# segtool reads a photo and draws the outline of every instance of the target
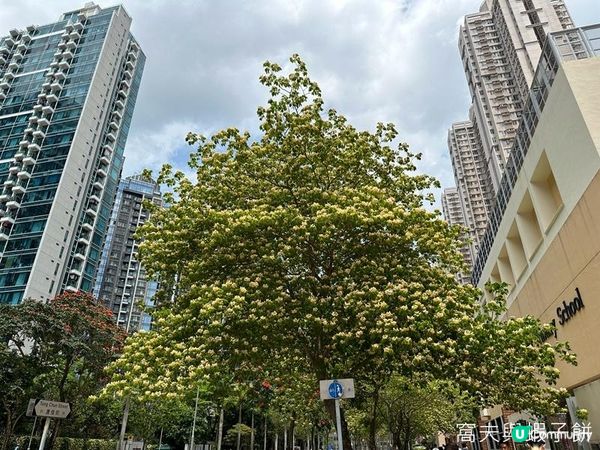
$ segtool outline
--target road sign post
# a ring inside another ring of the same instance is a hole
[[[334,400],[335,406],[336,422],[338,446],[338,450],[343,450],[343,437],[341,419],[340,398],[355,398],[354,385],[354,379],[334,379],[332,380],[320,380],[320,396],[322,400]]]
[[[46,418],[41,439],[40,441],[39,450],[43,450],[45,445],[49,429],[51,419],[50,417],[46,417]]]
[[[35,401],[33,410],[36,417],[45,417],[46,419],[44,425],[42,436],[40,441],[39,450],[43,450],[46,442],[51,419],[63,419],[68,417],[71,411],[70,405],[69,403],[46,400]],[[28,410],[32,405],[31,400]]]

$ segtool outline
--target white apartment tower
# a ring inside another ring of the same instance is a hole
[[[493,202],[493,193],[490,188],[490,176],[487,171],[488,167],[481,151],[482,146],[478,128],[475,122],[472,108],[470,114],[472,120],[454,123],[448,133],[448,144],[458,192],[462,203],[465,226],[469,229],[473,243],[473,254],[477,254],[479,238],[484,234],[487,224],[488,214]]]
[[[500,188],[502,177],[523,111],[529,97],[529,92],[547,34],[574,27],[563,0],[485,0],[477,13],[467,15],[459,33],[459,48],[472,100],[468,121],[454,123],[449,131],[448,146],[453,166],[456,185],[463,201],[467,225],[477,250],[486,227],[486,223]]]
[[[460,29],[459,48],[472,100],[475,122],[479,128],[482,144],[482,149],[487,165],[493,192],[497,191],[523,109],[541,53],[547,33],[572,27],[573,23],[562,0],[485,0],[478,13],[467,15]]]
[[[103,8],[89,2],[83,8],[64,13],[57,22],[39,26],[32,25],[23,30],[12,29],[0,43],[0,303],[16,304],[26,297],[45,301],[65,290],[91,292],[94,282],[123,163],[123,153],[146,57],[130,32],[131,19],[122,6]]]
[[[458,225],[467,228],[467,224],[465,215],[464,204],[457,188],[447,188],[443,190],[442,199],[442,210],[444,218],[450,225]],[[477,254],[467,233],[467,234],[463,236],[465,242],[461,248],[461,254],[462,252],[466,264],[470,267],[473,265],[475,257]],[[466,274],[458,274],[457,277],[462,282],[470,282],[470,277]]]

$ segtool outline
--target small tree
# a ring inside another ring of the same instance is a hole
[[[7,445],[18,421],[24,414],[29,397],[44,397],[62,401],[70,401],[73,405],[73,418],[65,425],[88,423],[87,419],[83,417],[86,413],[94,414],[93,409],[87,403],[88,396],[98,391],[105,383],[103,370],[121,349],[126,335],[113,321],[111,311],[101,305],[89,294],[79,292],[62,294],[46,303],[28,300],[14,306],[0,305],[0,335],[2,339],[0,350],[0,359],[7,362],[0,367],[0,395],[3,403],[4,435],[3,446]],[[60,421],[55,421],[51,446],[56,438]]]

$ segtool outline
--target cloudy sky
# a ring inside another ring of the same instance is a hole
[[[123,4],[133,19],[132,30],[148,57],[126,150],[125,176],[147,167],[155,168],[168,161],[183,169],[190,149],[183,140],[188,131],[209,133],[229,125],[256,131],[256,109],[266,98],[265,90],[258,83],[262,62],[267,59],[283,64],[292,53],[299,53],[307,63],[312,76],[320,83],[327,103],[348,117],[357,127],[371,129],[378,120],[397,124],[402,140],[425,155],[420,169],[438,177],[446,187],[454,183],[446,146],[446,131],[451,122],[466,119],[469,98],[457,48],[457,29],[463,15],[477,10],[481,0],[124,0]],[[61,12],[77,8],[85,2],[72,0],[0,0],[0,29],[23,28],[32,23],[40,25],[57,20]],[[577,25],[600,22],[600,0],[566,0]],[[110,1],[96,1],[101,7],[115,4]]]

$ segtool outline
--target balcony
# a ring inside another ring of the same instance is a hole
[[[23,166],[35,165],[36,161],[32,156],[26,156],[23,160],[22,162]]]
[[[10,83],[8,81],[4,80],[1,82],[0,83],[0,89],[8,89],[10,87]]]
[[[0,101],[5,99],[6,98],[6,94],[5,93],[0,91]]]
[[[0,231],[0,240],[8,240],[9,238],[8,233],[7,235],[4,231]]]
[[[125,87],[127,89],[131,88],[130,87],[130,85],[129,81],[125,80],[122,80],[121,85]]]
[[[45,138],[45,132],[41,130],[37,130],[33,132],[33,137],[36,138],[42,139]]]
[[[35,25],[30,25],[26,27],[26,29],[28,33],[32,33],[37,29]]]
[[[108,156],[104,155],[100,158],[100,163],[108,165],[110,162],[110,158]]]
[[[39,100],[43,100],[45,99],[47,94],[43,92],[37,95],[38,99]]]
[[[95,218],[97,214],[97,213],[94,209],[90,208],[89,208],[84,212],[88,215]]]
[[[15,200],[11,200],[6,203],[6,208],[11,209],[17,209],[21,207],[20,202],[19,202]]]
[[[116,135],[113,133],[111,132],[106,135],[108,136],[106,136],[109,141],[114,142],[116,141]]]
[[[44,117],[40,118],[37,121],[38,126],[46,127],[49,126],[50,122],[48,118]]]
[[[4,44],[11,48],[15,45],[15,41],[13,37],[10,37],[4,40]]]
[[[132,41],[130,48],[131,46],[131,49],[135,52],[139,51],[139,47],[137,43],[133,42]]]
[[[18,184],[12,187],[12,193],[15,194],[24,194],[26,190],[25,191],[25,187],[20,184]]]
[[[82,273],[80,270],[73,268],[69,271],[69,278],[74,277],[81,277]]]
[[[6,215],[0,219],[0,225],[4,226],[13,225],[14,225],[15,221],[15,218],[11,216],[7,215]]]
[[[82,225],[82,229],[87,231],[92,232],[93,230],[93,224],[86,222],[85,221]]]
[[[34,125],[37,124],[38,120],[39,120],[38,116],[34,115],[28,119],[28,121],[30,125]]]
[[[56,94],[52,93],[53,94],[48,94],[46,97],[47,101],[52,103],[56,103],[58,100],[58,96]]]
[[[62,53],[63,60],[69,60],[73,58],[74,57],[73,53],[69,50],[66,51]]]
[[[13,80],[15,77],[14,73],[10,72],[6,72],[4,75],[4,80],[9,81]]]
[[[83,30],[83,24],[81,22],[77,22],[73,24],[73,28],[77,31],[79,31]]]
[[[88,246],[89,244],[89,240],[83,236],[78,239],[78,243],[83,245]],[[95,215],[95,212],[94,213]]]
[[[67,285],[65,288],[66,291],[73,292],[78,292],[78,288],[74,286],[70,285]]]
[[[58,47],[60,50],[64,50],[67,46],[67,43],[63,41],[61,41],[58,45]],[[57,53],[59,53],[58,51]]]
[[[70,33],[73,29],[73,23],[67,23],[65,27],[66,32],[69,32],[64,34],[66,34]]]
[[[22,180],[25,179],[27,180],[31,178],[31,174],[29,171],[25,170],[22,170],[17,173],[17,177]]]
[[[49,64],[50,69],[51,68],[57,68],[59,66],[59,62],[55,60],[53,61]]]
[[[33,143],[28,145],[28,150],[31,152],[39,152],[41,149],[40,145],[36,143]]]
[[[19,68],[19,64],[17,62],[13,61],[8,65],[8,69],[13,71],[18,69]]]
[[[114,130],[118,130],[119,126],[119,125],[116,121],[112,121],[109,123],[109,127]]]
[[[80,12],[77,17],[80,22],[85,22],[87,18],[86,14],[82,12]]]
[[[66,74],[65,73],[61,71],[58,71],[54,73],[53,74],[54,79],[59,80],[63,80],[66,78]]]
[[[49,115],[53,113],[54,112],[54,108],[53,107],[49,105],[44,105],[41,110],[43,114],[47,114]]]
[[[24,52],[27,50],[27,46],[24,42],[20,42],[17,46],[17,51]]]
[[[15,175],[21,170],[20,166],[16,165],[9,167],[9,173],[13,175]]]
[[[91,195],[89,199],[90,203],[94,204],[96,205],[100,203],[101,199],[97,195],[93,194],[94,195]]]
[[[67,61],[63,60],[58,63],[58,67],[63,70],[68,70],[70,68],[70,64]]]
[[[49,86],[52,91],[59,91],[62,89],[62,85],[57,81],[54,82],[49,85]]]
[[[38,113],[42,111],[43,105],[39,104],[37,104],[33,106],[33,110]]]
[[[78,31],[73,31],[69,34],[69,38],[73,40],[76,40],[80,39],[81,35]]]
[[[131,72],[128,71],[132,70],[134,67],[134,66],[133,62],[129,60],[129,61],[126,62],[125,67],[127,70],[125,71],[130,73],[129,74],[129,78],[131,78]],[[125,76],[125,73],[124,74]]]
[[[6,63],[6,58],[4,56],[0,56],[0,65],[2,65]]]
[[[72,50],[76,48],[77,47],[77,43],[74,41],[73,40],[69,40],[66,44],[66,48],[70,50]]]
[[[0,197],[0,202],[5,202],[9,200],[10,196],[10,194],[1,194]]]
[[[22,161],[22,159],[26,156],[25,152],[21,149],[16,153],[15,153],[14,157],[15,161]]]
[[[30,134],[34,132],[36,130],[32,127],[29,127],[24,130],[25,135],[26,134]]]
[[[98,173],[96,174],[102,178],[106,178],[107,174],[104,169],[100,168],[99,168],[96,173]]]
[[[76,252],[73,257],[73,258],[77,260],[84,261],[85,259],[85,255],[79,252]]]
[[[122,96],[124,98],[128,97],[127,96],[127,92],[123,89],[121,89],[118,91],[118,95]]]
[[[13,61],[20,62],[23,58],[23,54],[19,52],[20,53],[14,53],[12,57]]]

